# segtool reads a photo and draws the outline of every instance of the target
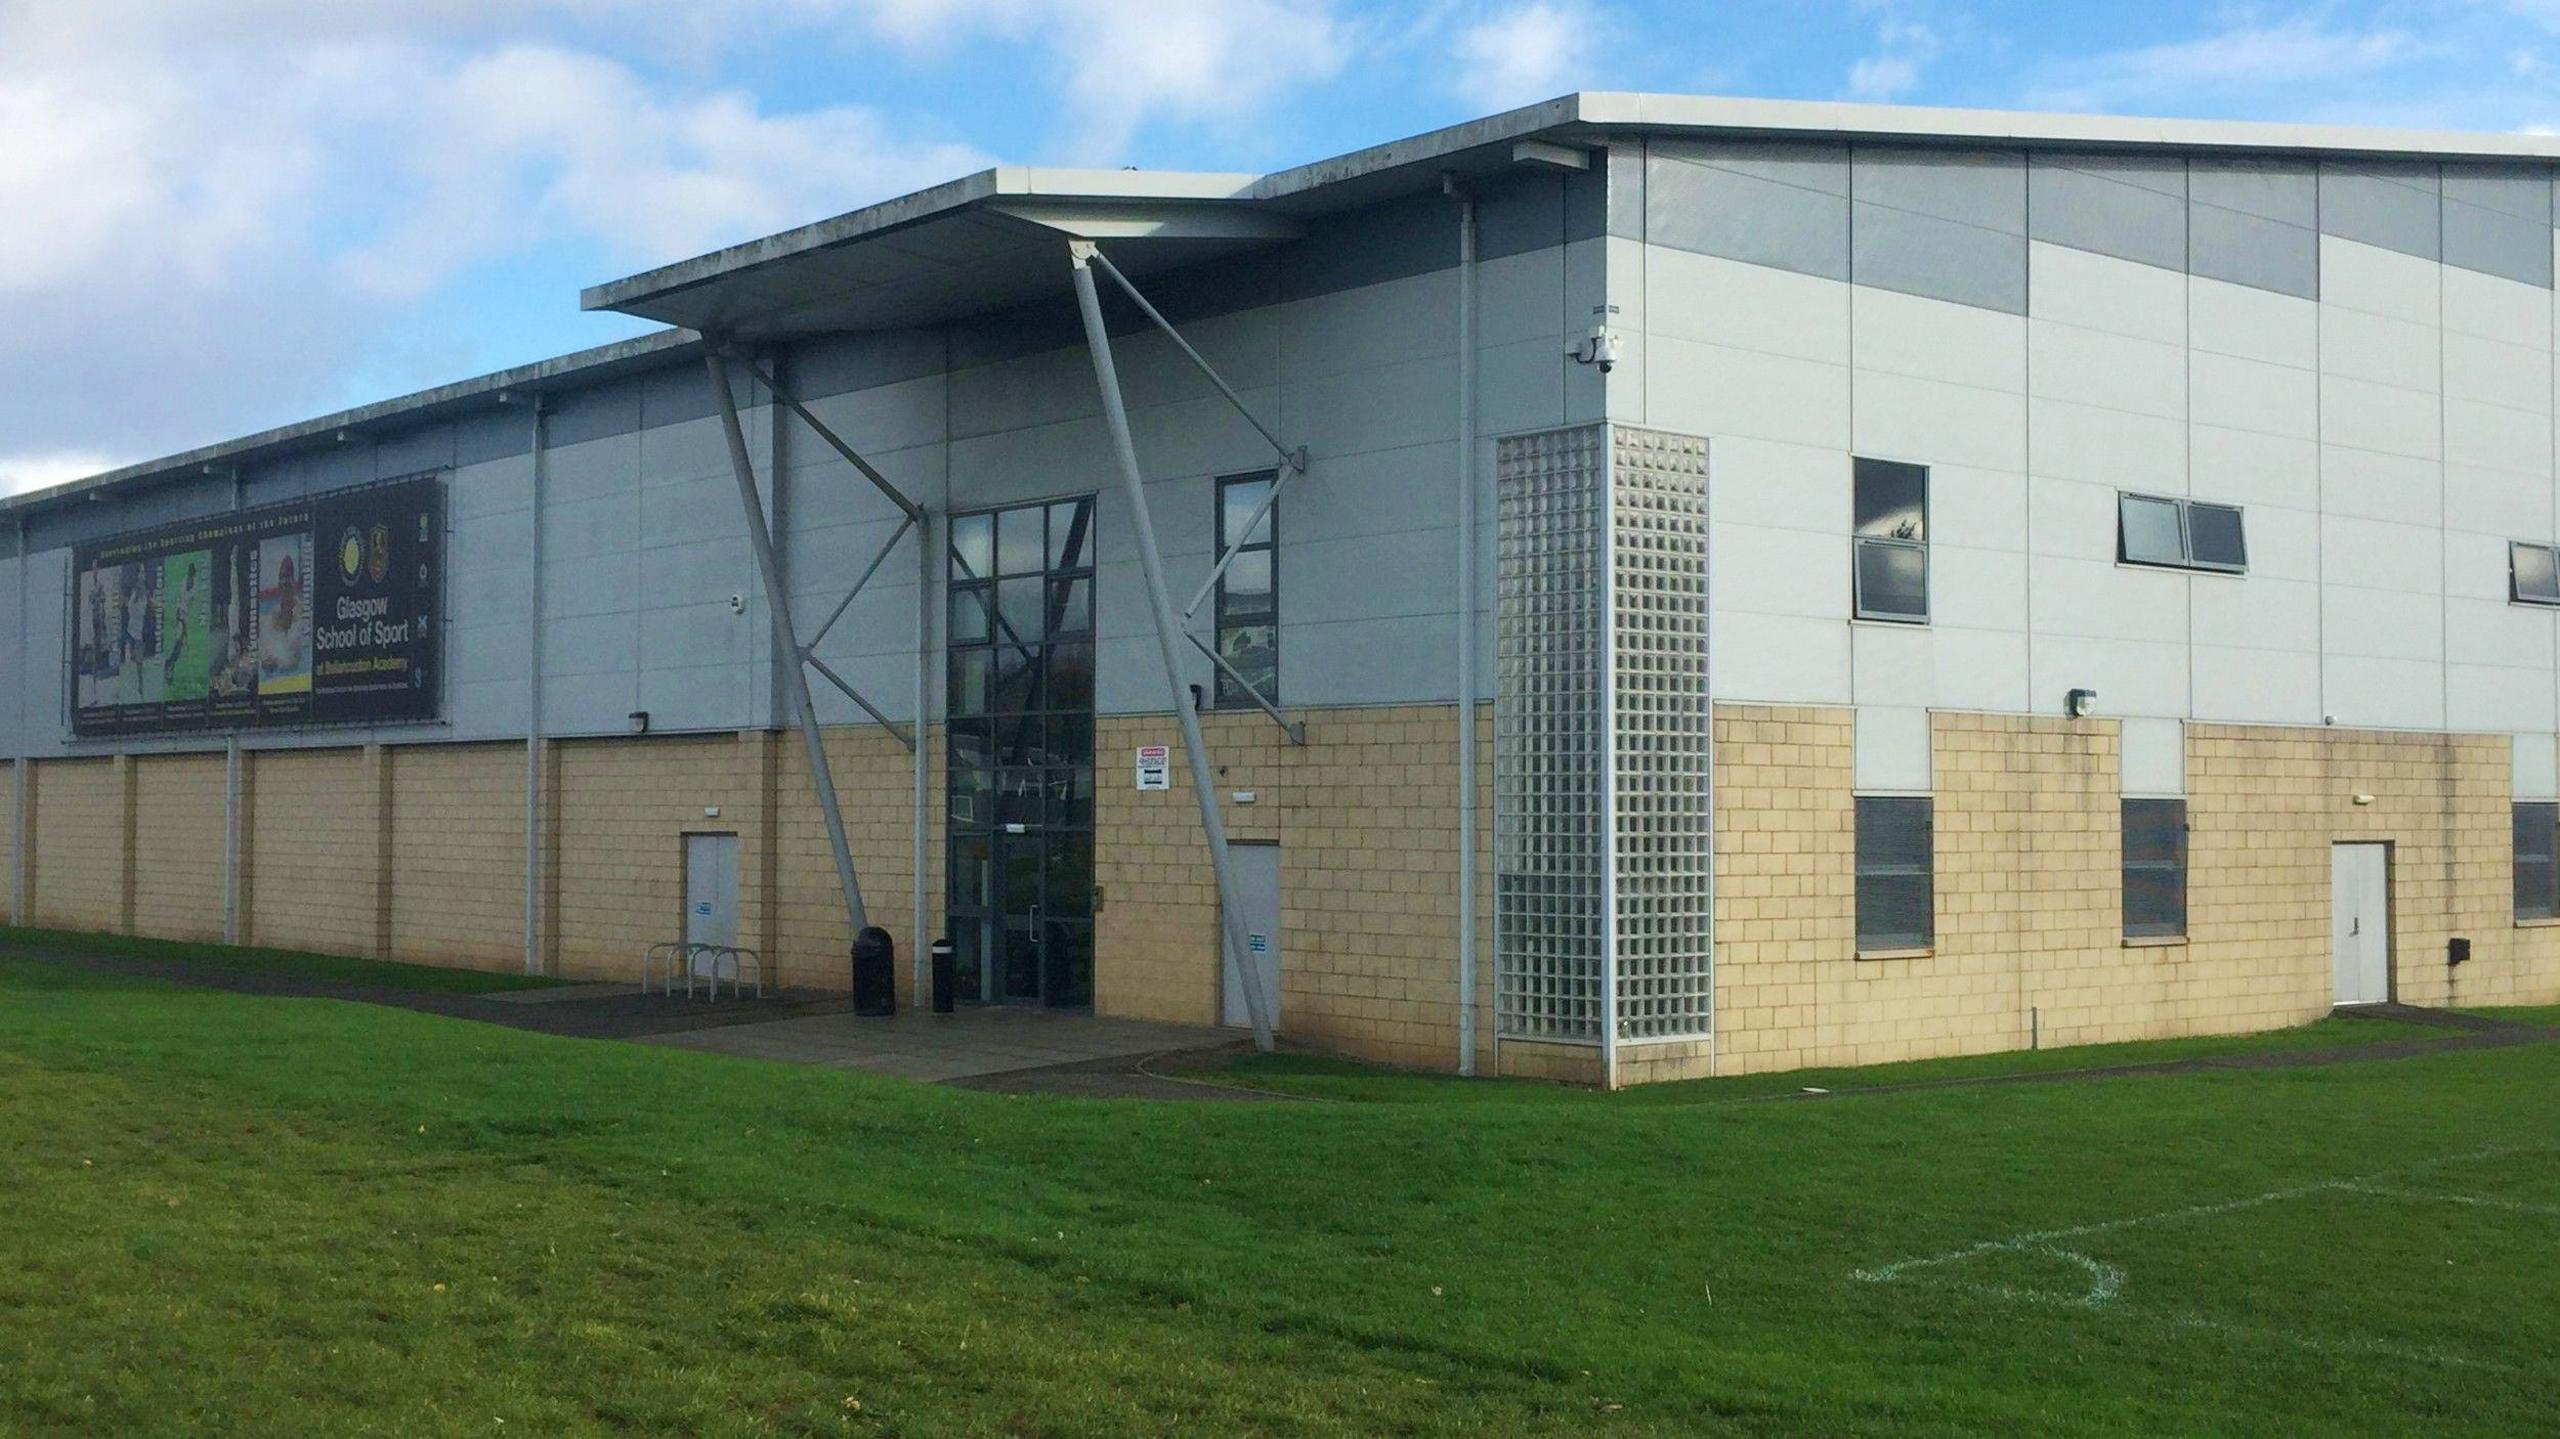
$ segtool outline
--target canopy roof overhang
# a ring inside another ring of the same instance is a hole
[[[2560,137],[1944,109],[1587,91],[1268,175],[998,168],[827,220],[588,289],[582,304],[745,339],[923,326],[1066,295],[1071,287],[1063,239],[1100,240],[1133,278],[1298,238],[1310,218],[1437,189],[1528,163],[1573,167],[1576,157],[1625,134],[1985,145],[2022,149],[2136,152],[2155,149],[2355,160],[2457,160],[2549,163],[2560,159]]]
[[[1317,217],[1489,176],[1527,162],[1552,166],[1629,135],[1975,145],[2047,151],[2174,151],[2355,161],[2426,161],[2549,165],[2560,160],[2560,137],[1924,108],[1586,91],[1267,175],[999,167],[837,217],[585,290],[582,304],[678,326],[677,330],[468,380],[173,455],[0,502],[0,514],[176,480],[358,432],[485,406],[498,394],[567,388],[678,360],[704,329],[747,340],[925,326],[1071,294],[1065,238],[1100,240],[1123,271],[1140,278],[1215,257],[1286,244]]]

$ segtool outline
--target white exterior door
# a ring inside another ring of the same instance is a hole
[[[1282,953],[1280,926],[1280,899],[1281,849],[1275,844],[1233,843],[1229,850],[1230,867],[1251,949],[1239,967],[1231,954],[1221,970],[1222,1023],[1240,1027],[1250,1023],[1244,992],[1236,979],[1239,971],[1257,977],[1266,1001],[1266,1012],[1278,1026]]]
[[[2332,869],[2333,953],[2336,1004],[2344,1005],[2383,1003],[2390,999],[2390,927],[2387,846],[2379,843],[2334,843]]]
[[[738,837],[731,834],[692,834],[684,836],[686,872],[684,938],[690,944],[735,946],[738,932]],[[703,958],[694,961],[695,974],[707,977],[715,973],[712,961]],[[718,966],[718,977],[732,978],[734,965]]]

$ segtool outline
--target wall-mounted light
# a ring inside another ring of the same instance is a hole
[[[650,714],[646,711],[633,711],[628,716],[629,732],[635,735],[646,735],[650,728]]]
[[[2075,719],[2088,717],[2094,712],[2097,696],[2095,689],[2073,688],[2066,693],[2066,715]]]
[[[2369,793],[2358,793],[2352,796],[2352,804],[2359,807],[2370,806],[2375,802],[2375,796]]]

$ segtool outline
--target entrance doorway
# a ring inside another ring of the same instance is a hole
[[[736,946],[738,933],[739,841],[735,834],[684,834],[685,857],[685,905],[683,936],[688,945]],[[720,962],[707,955],[699,955],[690,963],[696,977],[735,980],[735,959]]]
[[[2384,843],[2335,843],[2332,854],[2333,961],[2337,1005],[2382,1004],[2390,999],[2390,939],[2389,846]]]
[[[1090,496],[956,516],[950,522],[947,722],[949,834],[947,908],[962,1001],[1088,1007],[1093,999],[1094,501]]]
[[[1264,997],[1265,1011],[1276,1028],[1279,1021],[1282,938],[1280,930],[1281,896],[1281,848],[1271,843],[1230,842],[1229,867],[1247,935],[1248,953],[1221,966],[1222,1023],[1233,1028],[1250,1024],[1250,1014],[1239,975],[1249,975],[1258,983]]]

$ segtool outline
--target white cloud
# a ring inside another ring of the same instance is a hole
[[[2276,23],[2243,25],[2194,39],[2106,53],[2057,66],[2029,95],[2033,104],[2090,109],[2111,109],[2165,103],[2199,104],[2200,98],[2316,86],[2369,77],[2424,57],[2428,48],[2417,36],[2400,29],[2357,30],[2331,28],[2309,18]]]
[[[1846,91],[1851,99],[1874,102],[1888,102],[1900,99],[1919,85],[1923,70],[1939,53],[1940,43],[1934,31],[1924,24],[1903,20],[1888,13],[1877,29],[1877,51],[1853,63]]]
[[[0,351],[0,426],[24,474],[60,477],[63,455],[164,453],[346,402],[349,376],[412,344],[395,326],[469,264],[496,259],[573,254],[636,268],[819,217],[983,166],[987,157],[958,142],[907,139],[889,116],[853,105],[772,114],[743,93],[648,77],[623,60],[546,41],[473,42],[526,27],[525,10],[484,0],[424,0],[400,7],[347,6],[304,0],[31,6],[0,4],[0,306],[11,321]],[[549,8],[576,22],[604,12],[603,0],[555,0]],[[389,384],[445,378],[394,367]],[[707,7],[639,0],[664,12]]]
[[[0,454],[0,495],[23,493],[91,476],[117,467],[120,462],[116,457],[97,451],[55,451],[38,453]]]
[[[1330,79],[1342,70],[1353,54],[1355,27],[1341,18],[1332,0],[943,0],[847,0],[873,34],[909,52],[941,56],[968,42],[997,38],[1042,50],[1064,96],[1065,155],[1092,163],[1117,163],[1142,127],[1176,121],[1231,125],[1262,111],[1294,89]]]
[[[1471,104],[1490,110],[1505,109],[1552,98],[1574,89],[1592,74],[1604,21],[1587,6],[1567,0],[1535,0],[1464,27],[1455,37],[1452,60],[1455,70],[1451,88]]]

